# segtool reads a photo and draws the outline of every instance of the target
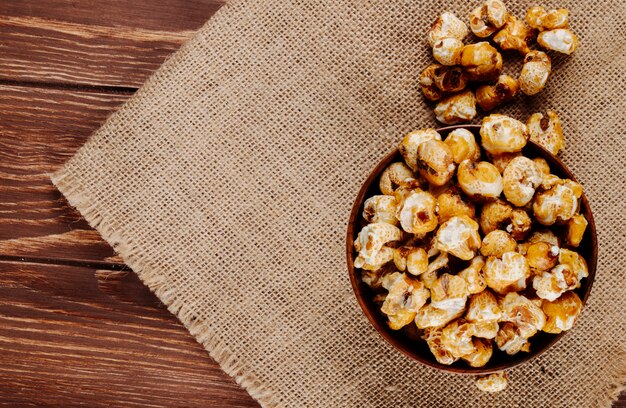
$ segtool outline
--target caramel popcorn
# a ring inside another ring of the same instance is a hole
[[[507,232],[500,230],[494,230],[484,236],[480,249],[480,254],[486,257],[492,256],[497,257],[501,257],[507,252],[514,252],[517,248],[517,243]]]
[[[538,169],[533,161],[525,157],[521,156],[512,160],[505,169],[503,175],[503,192],[507,200],[515,206],[524,206],[531,201],[535,193],[536,188],[540,185],[543,180],[543,173]]]
[[[437,120],[445,124],[454,124],[471,121],[476,115],[476,99],[473,92],[469,90],[453,95],[439,102],[435,108],[434,112]]]
[[[456,65],[460,62],[461,52],[464,46],[463,42],[457,38],[449,37],[438,39],[433,46],[433,56],[441,65],[450,66]]]
[[[415,181],[415,176],[409,167],[405,164],[401,162],[396,162],[387,167],[382,174],[379,183],[379,188],[384,195],[393,195],[395,191],[398,187],[408,185]]]
[[[479,378],[476,382],[477,387],[482,391],[489,392],[498,392],[502,391],[507,388],[508,382],[507,377],[503,371],[496,373],[492,374]]]
[[[435,45],[438,40],[445,38],[454,38],[461,41],[468,35],[468,29],[466,24],[453,14],[449,12],[445,12],[437,18],[430,28],[427,38],[431,48]]]
[[[468,196],[476,198],[494,198],[499,196],[503,189],[502,178],[499,171],[490,163],[482,161],[477,163],[466,160],[459,165],[457,175],[457,179],[459,184],[462,189]]]
[[[437,197],[437,212],[440,224],[455,216],[465,215],[471,218],[475,217],[475,208],[473,204],[465,200],[461,194],[458,188],[454,187],[455,188],[449,188]]]
[[[481,126],[480,133],[482,140],[482,145],[485,150],[490,153],[495,154],[511,152],[519,152],[526,144],[529,137],[528,129],[526,125],[517,120],[507,116],[499,114],[493,114],[484,118]]]
[[[532,41],[536,31],[524,23],[526,22],[511,15],[509,15],[504,26],[493,38],[494,42],[498,44],[502,50],[515,50],[524,55],[531,51],[527,44]]]
[[[501,258],[491,257],[488,258],[484,268],[485,279],[488,287],[500,294],[504,294],[521,290],[526,287],[526,280],[530,273],[529,267],[525,257],[517,252],[505,252]]]
[[[444,142],[450,149],[455,163],[458,164],[465,160],[476,161],[480,160],[480,149],[472,132],[462,128],[460,129],[456,129],[448,134]]]
[[[417,166],[418,148],[423,143],[430,140],[441,140],[441,136],[438,132],[431,128],[427,129],[418,130],[408,133],[403,139],[398,148],[407,166],[413,171],[417,171],[418,167]]]
[[[550,333],[557,334],[571,329],[578,317],[582,309],[582,302],[575,292],[570,291],[564,293],[557,299],[553,301],[544,301],[542,304],[542,309],[546,316],[546,323],[543,328],[543,331]]]
[[[537,42],[544,48],[569,55],[577,49],[578,45],[578,38],[568,29],[562,28],[542,32],[538,35]]]
[[[481,338],[474,338],[472,341],[474,351],[461,357],[462,359],[467,362],[470,366],[475,367],[483,367],[488,362],[492,355],[492,342],[488,340]],[[496,325],[497,328],[497,322]]]
[[[519,78],[519,86],[523,93],[527,95],[533,95],[537,94],[544,89],[546,83],[551,72],[551,61],[547,54],[541,51],[536,51],[534,50],[527,53],[524,59],[524,63]]]
[[[470,44],[465,46],[462,51],[460,64],[463,66],[470,80],[477,81],[487,81],[496,79],[501,74],[503,63],[501,54],[487,42],[478,42],[480,43]]]
[[[379,195],[368,198],[364,204],[363,218],[367,221],[371,223],[381,222],[396,225],[398,221],[395,216],[397,209],[397,203],[394,196],[384,195]]]
[[[439,364],[465,364],[471,367],[488,367],[495,346],[508,355],[530,351],[532,339],[539,331],[557,334],[572,327],[582,308],[582,302],[574,292],[590,274],[585,259],[573,249],[581,243],[589,221],[579,212],[583,191],[580,183],[551,174],[548,162],[540,157],[528,158],[521,152],[530,136],[560,151],[561,126],[555,113],[531,115],[526,125],[510,117],[496,114],[485,117],[481,127],[481,147],[468,129],[455,129],[444,138],[434,129],[417,130],[406,135],[398,147],[404,161],[390,164],[382,173],[379,185],[382,193],[367,198],[363,205],[363,221],[368,223],[360,231],[354,243],[356,254],[353,265],[360,270],[361,280],[373,290],[372,298],[386,318],[391,330],[423,330],[423,338]],[[502,378],[498,377],[496,386],[483,379],[485,389],[502,388]],[[456,72],[448,67],[438,66],[444,72]]]
[[[430,193],[423,191],[412,191],[400,204],[397,213],[397,217],[403,230],[409,233],[418,234],[426,233],[434,230],[437,226],[438,222],[436,214],[436,199]]]
[[[499,0],[487,0],[480,6],[474,9],[470,14],[469,18],[471,31],[478,37],[484,38],[491,35],[505,24],[508,14],[505,4]]]
[[[441,186],[447,183],[452,177],[456,168],[450,149],[444,142],[437,140],[430,140],[421,144],[418,148],[417,167],[420,175],[433,185],[437,186]]]
[[[476,91],[476,100],[481,109],[485,111],[489,111],[502,104],[512,99],[518,92],[520,88],[520,84],[518,80],[508,75],[500,75],[496,83],[492,85],[484,85],[479,87]]]
[[[449,253],[463,260],[469,260],[473,258],[476,250],[480,247],[481,241],[478,232],[479,226],[477,222],[464,215],[459,216],[454,216],[442,224],[437,232],[437,247],[440,251]]]
[[[397,272],[383,277],[383,287],[389,291],[380,310],[389,318],[389,325],[392,330],[398,330],[410,323],[414,320],[416,313],[426,302],[431,293],[426,289],[420,281],[409,278],[407,275]]]
[[[530,140],[538,144],[548,150],[551,154],[555,155],[564,149],[565,145],[561,122],[556,112],[549,110],[545,113],[536,113],[530,116],[527,121],[527,125],[530,135]]]

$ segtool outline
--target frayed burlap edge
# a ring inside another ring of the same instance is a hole
[[[220,366],[222,370],[230,376],[265,408],[278,408],[279,404],[272,393],[252,374],[246,372],[243,365],[236,356],[232,355],[224,341],[210,331],[203,321],[196,320],[194,313],[182,303],[177,289],[164,275],[152,270],[138,254],[138,249],[131,245],[132,239],[113,229],[102,215],[92,199],[80,187],[77,180],[63,168],[55,173],[48,176],[56,187],[66,198],[70,205],[78,210],[92,228],[98,231],[101,236],[123,259],[126,265],[130,267],[138,276],[143,283],[166,305],[169,311],[177,317],[196,340]]]

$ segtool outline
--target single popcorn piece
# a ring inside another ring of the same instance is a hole
[[[467,45],[463,48],[461,56],[461,65],[465,70],[470,80],[475,81],[486,81],[495,80],[501,74],[502,70],[503,62],[501,54],[487,42],[481,42]]]
[[[396,272],[396,268],[393,264],[389,264],[375,270],[361,270],[361,280],[367,285],[371,288],[377,291],[382,288],[382,279],[387,275]]]
[[[447,350],[443,344],[441,339],[442,335],[442,328],[427,328],[424,332],[423,338],[426,342],[431,352],[439,364],[450,365],[459,359],[455,358],[450,351]]]
[[[439,102],[436,106],[434,111],[437,120],[445,124],[454,124],[471,121],[476,115],[476,99],[473,92],[470,90],[466,90],[466,91],[453,95]]]
[[[462,68],[454,66],[438,66],[434,71],[434,75],[433,77],[435,85],[444,93],[452,93],[462,91],[465,87],[467,83],[467,77]]]
[[[508,75],[499,75],[497,82],[492,85],[483,85],[476,89],[476,99],[479,106],[485,111],[491,111],[496,107],[509,101],[516,96],[520,88],[518,80]]]
[[[577,278],[577,283],[575,287],[576,288],[580,287],[580,281],[584,278],[588,277],[589,273],[587,264],[584,257],[577,252],[565,249],[561,249],[559,256],[559,263],[568,266],[576,274]]]
[[[583,238],[588,222],[584,216],[580,214],[577,214],[570,219],[567,224],[567,243],[571,246],[578,247]]]
[[[472,343],[474,348],[473,352],[462,357],[462,359],[468,363],[472,367],[483,367],[488,362],[492,355],[492,346],[491,341],[481,338],[473,338]]]
[[[530,140],[538,144],[548,150],[551,154],[555,155],[564,149],[565,143],[560,119],[555,111],[549,110],[545,113],[536,113],[530,116],[527,121],[527,125],[530,135]]]
[[[449,258],[447,253],[443,252],[438,255],[429,265],[426,273],[422,274],[420,277],[426,288],[431,289],[435,286],[439,275],[443,273],[448,270],[449,264]]]
[[[449,12],[445,12],[440,16],[439,16],[431,26],[427,36],[428,42],[432,48],[438,40],[445,38],[454,38],[461,41],[468,35],[468,29],[466,24],[453,14]]]
[[[545,326],[546,319],[545,315],[539,306],[527,298],[517,293],[512,292],[507,294],[501,301],[501,306],[503,313],[501,321],[510,322],[516,325],[519,330],[520,335],[525,338],[530,338]]]
[[[402,240],[402,231],[395,226],[387,223],[373,223],[365,226],[359,233],[354,243],[354,246],[356,250],[366,263],[372,263],[372,262],[387,242]]]
[[[507,200],[514,205],[519,207],[528,204],[532,199],[535,193],[536,188],[540,185],[543,179],[543,174],[535,165],[533,161],[523,156],[519,156],[511,161],[504,171],[503,178],[503,191]]]
[[[483,119],[480,131],[483,149],[492,154],[497,154],[511,152],[519,152],[526,144],[529,137],[528,129],[526,125],[519,121],[507,116],[499,114],[491,114]]]
[[[524,63],[519,78],[519,82],[520,88],[525,95],[534,95],[543,90],[551,72],[551,61],[547,54],[541,51],[536,51],[534,50],[527,53],[524,59]]]
[[[402,273],[397,272],[383,277],[383,287],[389,291],[380,310],[389,317],[389,325],[392,330],[398,330],[413,321],[418,310],[425,304],[431,294],[423,285],[420,281],[413,279]]]
[[[473,204],[467,201],[462,197],[461,193],[457,187],[452,187],[441,193],[437,198],[437,212],[440,224],[455,216],[465,215],[471,218],[475,217],[475,208]]]
[[[508,385],[508,381],[503,370],[498,372],[484,377],[480,377],[475,383],[479,390],[487,392],[497,392],[504,391]]]
[[[450,148],[454,162],[458,164],[465,160],[478,161],[481,153],[478,145],[472,132],[471,132],[466,129],[460,128],[461,129],[456,129],[449,133],[443,142]]]
[[[525,257],[517,252],[507,252],[502,255],[502,258],[490,257],[488,258],[484,268],[484,272],[487,286],[496,292],[502,295],[513,292],[525,289],[526,285],[526,280],[530,274],[530,270]]]
[[[450,310],[456,310],[463,309],[466,303],[469,293],[466,281],[461,277],[444,273],[441,277],[440,276],[431,288],[431,305],[437,309]]]
[[[558,260],[560,249],[558,245],[555,245],[548,242],[544,242],[540,241],[540,242],[529,243],[525,255],[531,269],[537,271],[548,271],[556,266]]]
[[[443,93],[436,85],[434,80],[435,74],[435,70],[442,65],[437,64],[431,64],[422,71],[419,78],[419,84],[422,92],[425,98],[431,101],[439,101],[443,97]]]
[[[565,184],[558,184],[546,191],[538,192],[535,197],[533,204],[533,212],[537,221],[544,225],[552,225],[557,222],[561,223],[569,220],[575,215],[578,208],[578,200],[572,188]]]
[[[561,9],[546,11],[542,6],[534,6],[527,11],[526,18],[526,22],[532,27],[541,31],[547,30],[551,30],[559,28],[567,28],[569,25],[569,11],[566,9]]]
[[[458,276],[462,278],[466,281],[468,290],[470,294],[476,294],[481,292],[485,290],[486,286],[486,282],[482,270],[485,264],[485,259],[481,256],[475,256],[471,261],[469,266],[458,273]]]
[[[354,267],[359,268],[366,270],[374,271],[378,270],[393,259],[394,253],[394,249],[386,246],[384,246],[371,257],[367,259],[360,255],[356,257],[354,261]]]
[[[537,42],[544,48],[569,55],[573,53],[578,48],[578,38],[569,29],[563,28],[556,29],[542,32],[538,35]]]
[[[500,325],[500,329],[497,334],[495,340],[496,344],[500,350],[510,355],[514,355],[521,351],[529,352],[529,346],[528,339],[523,337],[520,332],[519,328],[512,323],[508,322],[505,322]]]
[[[505,4],[499,0],[487,0],[480,6],[474,9],[470,14],[469,18],[471,31],[478,37],[484,38],[491,35],[505,24],[508,14]]]
[[[472,341],[473,332],[472,325],[464,319],[460,318],[453,321],[443,328],[441,338],[441,344],[451,353],[453,357],[460,358],[475,351]]]
[[[417,276],[427,271],[428,265],[428,257],[426,252],[423,248],[408,246],[403,246],[395,249],[393,260],[396,267],[402,272],[406,271],[412,275]]]
[[[496,298],[491,291],[485,289],[484,291],[471,296],[469,301],[466,315],[466,319],[471,322],[484,322],[499,321],[502,316],[502,311]]]
[[[543,272],[533,278],[533,287],[540,298],[550,301],[554,301],[565,292],[576,288],[579,283],[576,273],[572,269],[570,265],[566,264],[559,264],[549,272]]]
[[[544,332],[557,334],[571,329],[575,323],[582,309],[582,302],[575,292],[569,291],[571,292],[566,292],[554,301],[544,301],[542,304],[542,309],[546,316],[546,323],[543,329]]]
[[[438,186],[443,186],[453,177],[456,167],[453,160],[452,154],[449,147],[443,142],[439,140],[430,140],[423,143],[418,147],[417,166],[420,175],[433,185]]]
[[[539,170],[545,175],[546,175],[550,174],[550,169],[549,165],[545,159],[540,157],[536,157],[538,158],[533,159],[533,161]],[[532,130],[531,132],[530,127],[529,125],[529,130],[531,133],[531,141],[532,139]]]
[[[388,166],[382,173],[379,183],[379,188],[384,195],[392,195],[393,197],[394,192],[398,187],[411,184],[415,181],[415,176],[409,167],[401,162],[395,162]]]
[[[498,330],[499,332],[499,326],[498,322],[494,320],[495,321],[475,322],[471,323],[473,332],[474,332],[474,337],[478,338],[489,339],[494,339],[497,335]]]
[[[462,41],[456,38],[450,37],[438,39],[433,46],[433,56],[438,63],[448,66],[456,65],[460,62],[461,52],[464,45]]]
[[[363,218],[370,223],[374,223],[381,222],[396,225],[398,221],[395,216],[397,211],[397,203],[394,196],[386,195],[377,195],[369,198],[364,202]]]
[[[397,215],[403,230],[409,233],[418,234],[423,234],[434,230],[437,226],[438,222],[436,214],[436,199],[430,193],[423,191],[413,191],[400,203]]]
[[[481,391],[493,393],[503,391],[508,386],[508,381],[504,371],[502,371],[482,377],[481,377],[476,381],[476,385]]]
[[[441,140],[441,135],[435,130],[431,128],[413,131],[407,134],[401,142],[398,148],[405,161],[407,166],[413,171],[417,171],[418,167],[417,166],[418,148],[423,143],[430,140]]]
[[[532,233],[528,240],[529,243],[545,242],[557,247],[557,249],[561,247],[560,239],[551,230],[547,229],[542,229]]]
[[[500,257],[507,252],[514,252],[517,248],[517,243],[507,232],[500,230],[494,230],[487,234],[483,239],[480,249],[481,254],[486,257],[492,256],[496,257]]]
[[[514,208],[509,204],[499,199],[494,201],[486,203],[483,207],[480,217],[480,225],[483,233],[487,234],[494,230],[501,229],[509,233],[515,240],[522,240],[532,227],[532,222],[526,211],[520,208]]]
[[[499,196],[503,189],[502,176],[495,166],[488,162],[483,161],[479,162],[473,162],[465,159],[459,166],[457,177],[458,182],[462,190],[470,197],[479,199],[494,198]]]
[[[475,251],[479,248],[481,243],[480,236],[478,232],[479,227],[475,220],[463,215],[457,216],[451,218],[441,225],[436,235],[437,243],[437,247],[440,251],[449,253],[463,260],[471,260],[475,255]]]
[[[519,52],[523,55],[526,55],[530,50],[528,43],[532,41],[535,35],[535,30],[528,26],[523,20],[519,19],[514,16],[509,14],[506,22],[504,26],[493,38],[494,42],[498,44],[502,50],[515,50]]]
[[[521,152],[514,152],[510,153],[488,154],[487,155],[492,163],[498,170],[502,175],[510,162],[514,159],[521,156]]]
[[[417,313],[415,320],[415,324],[419,329],[438,328],[445,326],[451,321],[459,317],[461,317],[464,311],[464,307],[457,309],[439,309],[432,306],[432,304],[428,304],[420,309]]]

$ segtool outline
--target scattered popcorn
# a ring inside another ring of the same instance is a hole
[[[496,373],[492,374],[479,378],[476,382],[477,387],[482,391],[489,392],[498,392],[502,391],[507,388],[508,382],[507,377],[503,371]]]

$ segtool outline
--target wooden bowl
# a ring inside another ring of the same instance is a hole
[[[364,313],[380,335],[401,352],[425,365],[444,371],[462,374],[486,374],[510,368],[529,361],[541,354],[557,342],[566,332],[559,334],[549,334],[541,331],[531,338],[531,349],[530,353],[522,352],[510,356],[502,352],[495,347],[492,358],[484,367],[474,368],[459,360],[451,365],[444,365],[437,362],[431,353],[425,341],[419,339],[419,331],[415,325],[411,324],[398,331],[391,330],[387,325],[385,317],[373,300],[375,292],[361,281],[360,270],[356,270],[353,263],[356,256],[353,243],[361,229],[366,223],[362,217],[364,201],[373,195],[381,194],[378,185],[380,175],[390,163],[404,160],[396,148],[375,167],[362,186],[353,205],[348,225],[346,246],[348,271],[354,292]],[[580,289],[575,290],[584,305],[588,297],[595,277],[597,258],[597,241],[594,221],[588,201],[583,193],[580,212],[588,219],[588,225],[581,243],[577,250],[585,259],[588,265],[589,276],[582,280]],[[552,173],[562,178],[576,179],[570,170],[564,165],[562,161],[537,144],[529,141],[522,153],[529,158],[542,157],[549,163]],[[437,130],[444,139],[453,129],[464,128],[473,133],[480,144],[479,125],[462,125],[445,127]]]

